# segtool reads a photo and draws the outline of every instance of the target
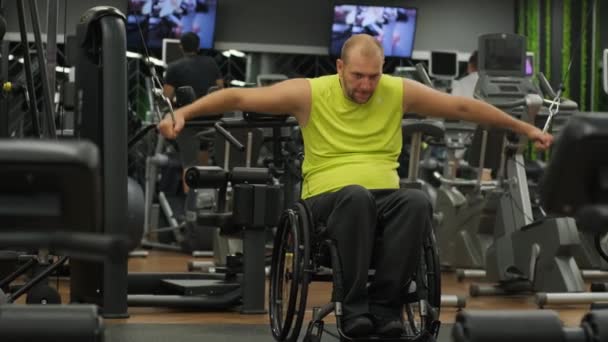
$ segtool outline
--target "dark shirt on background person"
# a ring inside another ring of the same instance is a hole
[[[197,99],[206,95],[211,87],[216,87],[223,88],[224,82],[219,68],[214,59],[208,56],[199,55],[200,40],[198,35],[192,32],[188,32],[183,34],[180,40],[180,45],[185,56],[173,62],[169,63],[165,76],[165,83],[163,89],[163,93],[175,104],[175,90],[183,86],[191,86],[194,90]],[[179,150],[183,171],[189,167],[199,165],[208,165],[209,156],[208,151],[208,144],[200,139],[197,135],[201,129],[188,127],[184,131],[185,134],[181,135],[176,140]],[[188,187],[183,183],[184,192],[188,192]]]
[[[214,59],[208,56],[198,55],[199,44],[199,39],[196,34],[189,32],[183,35],[180,41],[180,44],[184,53],[184,57],[170,63],[167,68],[165,79],[164,94],[173,100],[175,89],[184,86],[192,86],[198,98],[206,95],[210,87],[215,86],[223,87],[223,79],[219,68]]]

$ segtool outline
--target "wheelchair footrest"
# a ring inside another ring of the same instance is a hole
[[[313,320],[309,323],[306,334],[304,338],[304,342],[320,342],[324,328],[324,321],[320,320]]]
[[[219,295],[231,292],[240,289],[240,284],[237,282],[227,282],[222,280],[206,279],[163,279],[161,282],[163,286],[167,287],[183,295],[187,296],[210,295]]]
[[[436,338],[438,337],[439,332],[441,325],[441,321],[437,320],[436,320],[432,322],[431,327],[429,333]]]

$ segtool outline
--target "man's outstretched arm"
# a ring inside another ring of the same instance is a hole
[[[160,133],[167,138],[172,139],[183,129],[185,122],[196,117],[235,111],[249,111],[270,114],[289,114],[294,115],[301,125],[305,125],[310,111],[311,93],[309,81],[305,79],[291,79],[267,87],[251,88],[230,88],[219,90],[201,98],[191,104],[174,111],[175,123],[168,114],[159,124],[158,128]]]
[[[544,133],[538,128],[523,121],[514,118],[510,115],[499,109],[485,102],[475,99],[457,96],[452,96],[438,91],[414,81],[406,79],[404,81],[404,93],[403,106],[404,112],[413,112],[423,115],[468,121],[499,127],[503,127],[524,135],[534,142],[539,149],[547,149],[554,139],[550,134]]]

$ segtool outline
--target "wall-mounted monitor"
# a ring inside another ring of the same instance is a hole
[[[608,49],[604,49],[603,54],[603,65],[602,63],[603,69],[603,87],[606,94],[608,94]]]
[[[217,4],[218,0],[183,0],[179,1],[165,0],[128,0],[127,31],[127,42],[129,50],[141,50],[143,47],[141,35],[149,48],[161,50],[163,39],[179,39],[184,32],[195,32],[200,37],[200,49],[212,49],[214,44]]]
[[[162,42],[162,60],[167,64],[168,64],[178,59],[183,58],[184,54],[181,48],[179,39],[165,38]]]
[[[494,76],[512,76],[521,77],[525,76],[526,37],[520,35],[507,33],[497,33],[495,34],[486,34],[479,36],[478,43],[478,62],[479,72]]]
[[[528,52],[526,53],[525,66],[525,75],[528,76],[533,76],[534,74],[534,52]]]
[[[439,79],[452,79],[456,78],[459,74],[459,69],[458,56],[457,52],[441,51],[430,51],[429,70],[429,76]]]
[[[342,47],[345,41],[354,34],[368,34],[374,37],[382,44],[385,56],[392,57],[411,58],[413,50],[417,19],[417,8],[378,6],[365,6],[353,4],[334,4],[333,9],[333,17],[331,25],[331,32],[329,54],[333,56],[340,56]]]

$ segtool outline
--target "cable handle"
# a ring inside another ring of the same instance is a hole
[[[154,88],[152,92],[156,99],[165,104],[172,119],[174,125],[176,123],[175,119],[173,107],[169,98],[164,95],[162,89]],[[165,117],[160,114],[160,111],[157,111],[158,118],[159,122],[162,121],[163,117]]]
[[[547,119],[543,128],[544,133],[548,132],[549,129],[554,116],[558,114],[560,108],[566,110],[578,110],[578,105],[573,101],[561,98],[562,93],[564,89],[563,85],[560,85],[557,93],[552,87],[543,72],[539,72],[537,76],[541,90],[545,94],[553,100],[544,99],[544,105],[549,107],[549,116]]]

